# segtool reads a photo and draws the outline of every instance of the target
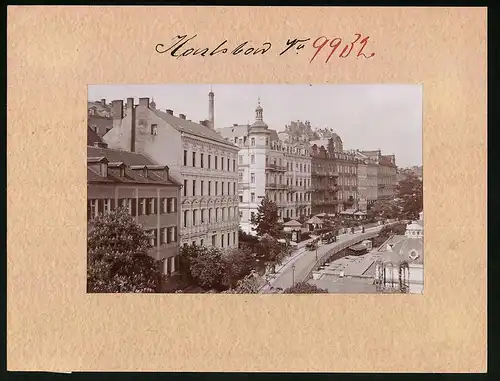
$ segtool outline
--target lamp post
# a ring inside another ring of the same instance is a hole
[[[295,284],[295,271],[296,265],[294,264],[292,264],[292,286],[296,285]]]

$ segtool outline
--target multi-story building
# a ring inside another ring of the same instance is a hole
[[[369,207],[378,199],[378,164],[374,159],[362,154],[359,150],[355,150],[355,155],[358,159],[358,186],[359,210],[366,212]]]
[[[256,121],[251,125],[235,125],[217,130],[224,138],[240,147],[238,160],[239,192],[240,226],[245,232],[253,234],[251,222],[252,215],[256,214],[261,200],[267,197],[278,205],[278,213],[281,218],[294,218],[311,213],[310,199],[311,169],[310,158],[307,145],[279,138],[276,130],[271,129],[263,120],[263,109],[259,102],[256,111]]]
[[[338,210],[338,174],[335,160],[334,153],[329,151],[327,147],[314,144],[311,148],[311,162],[312,170],[311,174],[312,182],[312,198],[311,202],[313,215],[322,213],[331,214],[335,214]]]
[[[131,152],[113,150],[107,148],[100,142],[95,142],[95,147],[87,146],[87,192],[88,220],[102,213],[108,212],[119,206],[125,206],[138,224],[144,229],[150,233],[152,247],[149,253],[153,258],[162,261],[162,271],[169,276],[178,269],[180,210],[180,184],[170,176],[168,165],[158,165],[143,155]]]
[[[105,99],[102,99],[99,101],[88,102],[88,119],[87,117],[88,127],[95,133],[101,137],[109,131],[112,127],[111,109],[109,104],[107,104]]]
[[[112,101],[113,128],[102,138],[112,148],[141,153],[158,163],[169,165],[172,175],[183,184],[181,200],[182,221],[181,226],[181,238],[183,246],[193,243],[201,245],[211,245],[219,247],[237,247],[239,222],[238,203],[238,176],[237,167],[238,147],[221,137],[214,129],[214,93],[209,93],[209,111],[210,119],[196,123],[186,119],[184,113],[174,117],[173,110],[159,111],[154,104],[149,102],[149,98],[139,98],[139,105],[134,105],[134,98],[128,98],[124,116],[123,100]]]
[[[357,208],[358,204],[358,193],[357,188],[358,184],[357,173],[357,159],[352,152],[347,152],[343,150],[343,144],[341,139],[337,134],[333,134],[332,138],[312,141],[309,143],[318,147],[324,147],[329,153],[330,160],[335,162],[335,172],[338,176],[336,184],[338,190],[337,195],[338,203],[337,201],[335,212],[340,212],[344,210]]]
[[[390,200],[394,199],[397,182],[397,169],[395,161],[395,155],[382,155],[380,150],[375,150],[373,151],[357,151],[361,154],[377,163],[377,185],[378,189],[377,194],[377,199],[382,200]]]

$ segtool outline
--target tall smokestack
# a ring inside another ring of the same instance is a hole
[[[131,136],[130,143],[130,151],[135,152],[136,129],[136,115],[134,104],[134,98],[127,98],[127,117],[129,114],[131,119],[130,130],[131,128],[130,135]]]
[[[214,94],[212,91],[212,89],[210,89],[209,96],[209,118],[210,126],[213,130],[215,128],[214,121]]]

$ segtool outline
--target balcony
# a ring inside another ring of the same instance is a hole
[[[335,185],[336,186],[319,185],[312,188],[311,187],[311,191],[316,192],[335,192],[339,190],[339,186]]]
[[[339,175],[338,172],[328,171],[322,171],[312,170],[311,173],[312,176],[319,177],[331,177],[331,178],[340,176]]]
[[[285,172],[287,171],[286,167],[275,164],[266,164],[266,170],[271,171],[281,172]]]
[[[288,188],[288,186],[284,184],[271,183],[267,183],[269,184],[266,184],[266,189],[283,190],[289,189]]]

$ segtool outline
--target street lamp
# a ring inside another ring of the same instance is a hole
[[[295,284],[295,271],[296,265],[294,264],[292,264],[292,286],[296,285]]]

